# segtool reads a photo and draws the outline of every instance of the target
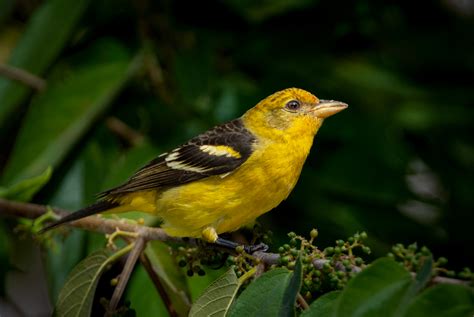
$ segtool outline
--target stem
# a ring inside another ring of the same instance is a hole
[[[123,231],[139,233],[139,236],[147,241],[152,240],[182,244],[193,245],[197,244],[197,239],[185,239],[169,236],[161,229],[139,225],[112,219],[108,219],[97,216],[91,216],[64,225],[71,227],[75,227],[95,232],[107,234],[112,234],[118,229]],[[0,216],[20,217],[34,219],[44,214],[48,211],[48,207],[43,205],[11,201],[0,198]],[[279,263],[280,254],[258,251],[251,255],[267,265],[274,265]],[[430,282],[436,284],[443,283],[465,285],[469,286],[471,282],[452,278],[436,276]],[[67,214],[67,211],[57,208],[52,208],[56,214],[63,215]],[[323,263],[318,263],[325,260],[313,261],[313,265],[318,268]],[[253,271],[251,270],[242,276],[241,278]],[[353,269],[360,270],[360,268],[355,266]]]
[[[9,65],[4,64],[0,64],[0,74],[6,77],[20,82],[38,91],[43,91],[46,85],[46,81],[43,79],[25,70]]]
[[[238,279],[238,284],[241,285],[247,280],[253,276],[254,276],[257,270],[257,267],[253,267],[252,269],[248,271],[244,274]]]
[[[134,243],[130,244],[131,250],[124,267],[122,273],[120,274],[119,281],[115,289],[110,302],[108,311],[105,316],[112,316],[116,309],[125,289],[131,274],[136,263],[146,244],[143,237],[139,236]]]
[[[303,310],[305,310],[309,308],[309,305],[308,304],[301,294],[298,291],[297,297],[297,301],[300,305]]]
[[[167,309],[170,316],[173,317],[177,317],[179,316],[176,310],[173,305],[171,300],[168,294],[162,284],[159,277],[154,270],[148,258],[145,253],[141,253],[140,260],[142,264],[155,286]]]

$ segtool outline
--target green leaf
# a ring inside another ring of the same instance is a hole
[[[127,286],[127,292],[125,296],[131,303],[131,308],[136,311],[136,316],[167,316],[169,315],[166,307],[155,287],[152,281],[143,267],[139,264],[136,268]],[[144,297],[144,289],[148,293]],[[184,314],[179,316],[185,316]]]
[[[434,317],[438,316],[463,317],[471,317],[474,313],[474,293],[472,289],[460,285],[440,284],[428,289],[418,296],[407,310],[406,317]]]
[[[28,179],[23,180],[7,188],[0,188],[0,197],[6,199],[26,202],[30,201],[35,194],[48,182],[50,178],[52,173],[52,167],[47,167],[45,171],[39,175]]]
[[[217,317],[222,316],[226,316],[240,286],[239,282],[234,271],[231,267],[229,270],[210,285],[193,305],[189,314],[190,317],[198,317],[213,316]]]
[[[55,310],[55,316],[90,316],[95,291],[100,277],[110,263],[112,263],[118,256],[111,256],[110,250],[103,249],[93,253],[82,261],[72,270],[59,295]]]
[[[388,258],[382,258],[375,261],[366,269],[353,278],[339,297],[336,309],[335,316],[393,316],[404,297],[414,283],[409,273],[401,266],[393,260]]]
[[[75,68],[66,78],[57,78],[52,80],[46,91],[33,101],[18,136],[15,146],[5,170],[4,181],[9,181],[27,178],[38,173],[50,165],[54,167],[60,164],[79,139],[92,127],[96,120],[106,109],[127,80],[135,71],[141,59],[137,58],[133,61],[125,48],[114,41],[100,41],[83,53],[92,57],[87,58],[88,63],[83,63]]]
[[[51,0],[44,3],[34,14],[30,20],[24,33],[17,46],[10,57],[8,64],[22,69],[38,75],[42,74],[52,63],[67,43],[74,28],[80,18],[88,5],[89,0],[79,0],[75,1],[61,0]],[[5,121],[15,108],[21,104],[28,95],[30,89],[23,84],[1,77],[0,78],[0,127]]]
[[[339,295],[340,295],[341,291],[334,291],[327,293],[320,297],[311,304],[310,307],[301,314],[301,317],[310,317],[331,316],[334,314],[337,301]]]
[[[186,316],[191,306],[188,289],[184,275],[182,271],[175,262],[173,257],[170,252],[169,246],[162,242],[158,241],[152,241],[148,243],[145,253],[151,264],[153,270],[159,278],[174,307],[180,316]]]
[[[232,307],[229,316],[292,316],[296,313],[294,308],[296,297],[301,285],[301,261],[298,259],[294,272],[281,268],[274,269],[267,272],[248,286],[241,294]]]

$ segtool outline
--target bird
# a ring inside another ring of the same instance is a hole
[[[100,193],[97,202],[70,214],[44,227],[43,232],[63,224],[102,212],[115,213],[130,211],[139,211],[155,215],[162,219],[162,229],[169,235],[175,237],[200,238],[206,242],[234,249],[241,244],[221,238],[220,234],[235,231],[276,207],[289,196],[296,184],[309,153],[315,136],[325,119],[347,108],[347,103],[333,100],[321,100],[309,92],[298,88],[287,88],[265,98],[238,118],[214,127],[168,152],[163,153],[149,162],[134,174],[123,184]]]

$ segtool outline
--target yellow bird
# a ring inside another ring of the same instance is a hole
[[[239,118],[215,127],[201,134],[169,152],[161,154],[139,170],[124,184],[101,193],[100,200],[92,205],[77,211],[47,226],[44,231],[64,223],[105,211],[114,213],[129,211],[140,211],[159,216],[163,221],[162,227],[168,235],[179,237],[194,237],[223,246],[235,248],[237,243],[219,238],[219,234],[236,230],[277,206],[288,196],[296,184],[313,142],[313,138],[322,124],[324,119],[347,108],[347,103],[330,100],[320,100],[309,92],[295,88],[290,88],[275,93],[265,98]]]

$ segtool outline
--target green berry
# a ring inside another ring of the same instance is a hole
[[[287,267],[289,268],[287,269],[294,269],[296,264],[293,260],[292,262],[288,263]]]
[[[337,240],[336,243],[336,245],[341,246],[342,246],[346,243],[342,240]]]
[[[334,248],[334,252],[336,255],[341,253],[341,248],[338,246]]]
[[[364,240],[368,238],[368,236],[366,232],[364,231],[360,233],[360,238]]]
[[[283,247],[286,251],[290,250],[290,245],[288,244],[284,244]]]
[[[289,232],[288,235],[289,238],[295,238],[296,237],[296,233],[292,232]]]
[[[283,265],[287,265],[289,262],[290,258],[287,256],[282,256],[284,257],[280,257],[280,263]]]
[[[358,266],[362,265],[364,262],[362,258],[358,257],[356,258],[355,259],[355,264]]]
[[[291,246],[296,246],[297,242],[296,238],[292,238],[289,243]]]
[[[417,245],[416,243],[412,243],[414,244],[410,244],[408,247],[408,250],[414,252],[417,250]]]
[[[431,255],[431,251],[425,246],[423,246],[420,251],[421,251],[422,254],[428,256],[426,255]]]
[[[349,237],[347,241],[351,244],[354,243],[355,240],[354,237]]]
[[[324,249],[324,253],[328,255],[332,254],[333,252],[334,254],[334,248],[332,247],[328,247]]]
[[[244,247],[241,245],[240,245],[236,247],[235,250],[237,253],[243,253],[244,251]]]
[[[364,246],[363,248],[362,246],[362,251],[367,254],[370,254],[371,252],[370,248],[366,246]]]
[[[192,269],[188,269],[190,270],[187,270],[187,274],[190,278],[191,277],[195,274],[194,273]]]
[[[314,239],[318,236],[318,230],[313,228],[310,232],[310,236],[313,240]]]
[[[447,258],[443,257],[439,257],[441,258],[438,258],[437,262],[439,266],[443,266],[447,264],[448,262]]]

